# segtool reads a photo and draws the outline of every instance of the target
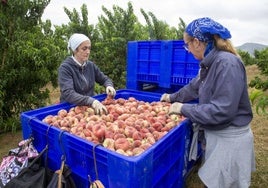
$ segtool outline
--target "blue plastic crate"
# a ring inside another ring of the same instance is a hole
[[[33,143],[36,149],[40,152],[44,149],[47,144],[49,148],[48,153],[48,157],[47,159],[48,167],[54,171],[60,169],[61,159],[63,152],[60,148],[62,147],[58,141],[59,139],[60,130],[52,126],[51,127],[41,121],[41,119],[47,115],[45,114],[55,113],[52,111],[48,111],[48,113],[42,108],[43,109],[39,109],[44,112],[42,114],[37,108],[36,112],[38,113],[34,114],[35,110],[26,112],[21,114],[21,122],[23,133],[23,138],[26,139],[32,136],[34,138]],[[55,108],[54,111],[58,111],[60,109]],[[66,143],[62,142],[63,146]],[[64,107],[66,107],[65,104]]]
[[[160,72],[161,60],[165,58],[161,56],[165,54],[163,53],[162,52],[165,47],[165,42],[161,41],[139,41],[141,42],[130,41],[128,44],[128,58],[127,77],[129,78],[130,82],[126,83],[130,86],[126,88],[132,89],[136,89],[135,87],[137,81],[139,81],[151,83],[155,83],[159,82]],[[133,87],[132,85],[133,82]]]
[[[184,159],[188,157],[189,140],[190,122],[186,119],[151,147],[139,156],[131,157],[124,156],[100,146],[96,147],[96,159],[99,178],[107,188],[154,187],[183,187],[186,174],[188,170],[187,164]],[[60,129],[51,126],[48,133],[49,152],[48,153],[48,165],[51,169],[55,170],[59,169],[62,153],[66,154],[66,162],[70,167],[77,187],[85,188],[89,187],[88,175],[95,181],[96,175],[94,167],[93,152],[94,144],[81,138],[66,132],[62,135],[61,144],[59,142]],[[34,138],[34,146],[40,151],[44,148],[47,142],[47,137],[46,132],[49,126],[41,121],[48,114],[56,115],[59,109],[64,109],[69,110],[72,106],[64,103],[64,104],[55,105],[42,108],[22,113],[21,118],[23,133],[23,137],[27,138],[32,135]],[[134,90],[118,90],[115,98],[125,98],[134,97],[139,100],[150,102],[155,101],[159,101],[161,95],[156,93],[136,91]],[[105,99],[106,94],[95,96],[99,100]]]
[[[46,114],[54,114],[56,110],[57,111],[61,109],[63,109],[70,108],[70,104],[66,103],[61,103],[63,104],[58,104],[50,105],[50,106],[37,109],[21,113],[20,120],[21,120],[23,137],[25,139],[29,137],[32,133],[33,129],[32,131],[31,127],[28,127],[26,126],[30,124],[30,120],[31,121],[37,117],[39,118],[37,119],[41,119],[46,118],[44,117],[48,115]]]
[[[177,132],[175,129],[170,132],[168,136],[164,138],[142,154],[135,157],[131,157],[123,156],[117,153],[102,147],[98,147],[96,150],[96,156],[99,175],[99,179],[104,183],[105,187],[150,187],[169,187],[173,184],[177,186],[176,181],[179,180],[183,183],[184,153],[184,137],[186,125],[186,121],[179,126]],[[73,172],[80,175],[80,180],[78,183],[79,187],[88,184],[88,173],[93,180],[96,178],[94,168],[93,157],[92,155],[93,145],[81,139],[77,139],[77,137],[73,135],[69,135],[67,139],[67,158],[67,162],[72,168]],[[70,160],[72,159],[80,159],[78,160]]]
[[[143,90],[143,84],[151,84],[156,85],[160,88],[171,88],[175,86],[183,86],[189,83],[189,81],[197,75],[199,68],[199,61],[196,60],[191,53],[189,53],[183,48],[184,42],[183,40],[163,40],[159,41],[132,41],[128,42],[128,46],[127,67],[127,89]]]
[[[183,47],[184,43],[183,41],[172,41],[171,43],[170,41],[171,57],[172,57],[171,64],[172,70],[170,76],[170,83],[173,85],[185,85],[189,83],[191,79],[195,77],[198,73],[199,67],[199,61],[194,58],[192,54],[188,53]]]

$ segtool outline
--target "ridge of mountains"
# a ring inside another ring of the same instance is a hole
[[[247,52],[251,55],[254,56],[254,52],[255,50],[259,51],[264,49],[267,48],[268,48],[268,45],[261,44],[257,43],[243,43],[245,44],[235,47],[235,48],[240,50],[243,51]]]

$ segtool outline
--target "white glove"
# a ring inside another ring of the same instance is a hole
[[[110,86],[108,86],[107,85],[106,90],[107,95],[114,97],[116,94],[116,89],[115,91],[114,87]]]
[[[160,101],[163,102],[170,102],[170,94],[164,93],[161,97]]]
[[[172,104],[169,109],[169,114],[168,112],[169,115],[174,114],[181,114],[181,109],[183,105],[183,103],[176,102]]]
[[[108,111],[104,105],[100,102],[98,100],[94,100],[92,104],[93,109],[94,107],[95,113],[96,114],[100,115],[104,112],[106,115],[108,112]]]

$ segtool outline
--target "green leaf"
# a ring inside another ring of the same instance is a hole
[[[263,96],[260,97],[258,102],[256,106],[257,115],[258,114],[260,114],[259,110],[262,110],[262,113],[267,114],[268,100],[268,96],[263,95]]]
[[[254,104],[257,99],[261,96],[263,95],[263,91],[261,90],[256,89],[252,91],[249,96],[251,103]]]

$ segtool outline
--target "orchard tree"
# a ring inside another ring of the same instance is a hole
[[[151,12],[146,13],[143,9],[140,9],[141,12],[144,17],[145,21],[146,21],[147,25],[145,26],[148,32],[149,37],[146,39],[153,40],[178,40],[183,38],[183,33],[185,29],[185,22],[180,18],[179,17],[180,22],[178,25],[178,29],[174,28],[176,27],[171,27],[165,22],[157,19],[155,15]]]
[[[61,34],[65,35],[63,34],[67,35],[68,39],[73,33],[82,33],[89,37],[92,41],[94,41],[96,40],[94,36],[94,26],[93,24],[89,24],[89,19],[87,7],[85,4],[83,4],[80,9],[81,9],[81,14],[74,8],[72,11],[70,10],[66,7],[64,7],[64,11],[67,15],[70,21],[69,20],[68,24],[62,24],[62,27],[57,29],[64,29],[64,33]]]
[[[242,51],[243,50],[238,50],[238,52],[243,61],[246,66],[249,65],[253,65],[254,63],[254,57],[253,57],[248,53],[250,52]]]
[[[178,29],[176,31],[177,35],[177,39],[178,39],[182,40],[183,38],[183,34],[185,30],[186,26],[186,24],[182,18],[179,18],[180,23],[179,21],[178,25]]]
[[[142,35],[141,25],[138,21],[136,16],[135,16],[132,4],[129,1],[127,10],[125,10],[118,6],[113,5],[113,11],[109,10],[103,6],[102,9],[105,15],[101,15],[98,19],[99,21],[96,28],[99,33],[99,38],[92,50],[93,56],[96,62],[107,75],[112,79],[114,83],[116,88],[125,88],[126,72],[126,61],[127,45],[128,41],[135,40],[139,40]]]
[[[265,113],[267,113],[268,111],[267,109],[268,105],[268,97],[267,93],[268,89],[268,48],[267,48],[261,51],[255,51],[254,54],[254,61],[255,63],[258,67],[261,72],[262,77],[258,76],[254,76],[256,77],[252,80],[250,82],[249,86],[256,89],[250,95],[251,100],[253,104],[256,104],[256,109],[258,114],[260,111],[260,110]]]
[[[57,73],[55,69],[58,65],[59,59],[62,59],[62,50],[56,45],[62,41],[58,37],[54,37],[51,28],[50,20],[43,23],[42,24],[41,17],[45,8],[49,4],[50,0],[13,0],[0,3],[0,17],[1,21],[0,26],[0,61],[1,59],[0,73],[0,131],[7,131],[14,130],[20,126],[19,119],[19,114],[24,111],[43,106],[48,102],[49,92],[46,88],[47,84],[52,83],[55,87],[57,84]]]

